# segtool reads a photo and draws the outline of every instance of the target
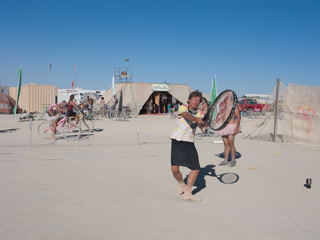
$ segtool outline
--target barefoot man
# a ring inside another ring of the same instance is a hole
[[[179,185],[178,191],[175,195],[180,195],[184,193],[183,200],[201,201],[201,199],[197,198],[191,193],[193,185],[195,181],[200,170],[200,166],[199,161],[198,154],[196,149],[194,143],[196,128],[192,129],[190,126],[192,122],[197,122],[199,126],[203,128],[205,124],[202,120],[203,114],[199,111],[197,111],[198,105],[200,104],[202,97],[202,93],[197,90],[191,93],[188,98],[188,105],[181,105],[178,110],[178,117],[175,128],[170,138],[172,139],[171,154],[171,168],[174,178],[178,181]],[[183,166],[189,168],[191,171],[188,177],[186,186],[183,180],[182,174],[179,169],[179,166]]]

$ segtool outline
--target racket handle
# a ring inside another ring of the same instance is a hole
[[[190,126],[192,129],[196,128],[198,124],[195,122],[190,125]]]
[[[197,127],[198,126],[197,122],[195,122],[193,123],[189,126],[193,129]],[[200,119],[205,122],[205,124],[206,122],[208,126],[208,122],[205,120],[205,118]]]

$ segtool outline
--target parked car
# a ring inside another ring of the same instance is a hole
[[[248,98],[244,98],[239,102],[240,110],[240,111],[244,112],[249,111],[258,112],[262,112],[263,108],[264,108],[265,104],[263,104],[257,103],[257,100]]]

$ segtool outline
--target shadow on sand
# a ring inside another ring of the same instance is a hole
[[[194,195],[201,191],[202,189],[206,188],[206,180],[205,178],[206,176],[215,177],[222,183],[227,184],[231,184],[235,183],[239,180],[239,176],[237,174],[233,173],[225,173],[220,175],[216,175],[214,167],[216,166],[214,165],[208,165],[200,169],[199,173],[195,182],[194,185],[197,188],[193,189],[192,194]],[[223,178],[223,176],[228,176],[232,176],[229,183],[229,180],[225,181]],[[187,182],[188,174],[183,181],[187,184]]]
[[[223,151],[222,153],[214,155],[219,157],[223,159],[224,159],[225,155]],[[242,157],[241,153],[237,152],[236,153],[235,160],[236,158],[236,160]],[[229,161],[233,160],[231,158],[231,152],[228,157],[228,161]]]
[[[6,133],[16,131],[20,129],[18,128],[13,128],[15,129],[10,129],[0,130],[0,133]]]

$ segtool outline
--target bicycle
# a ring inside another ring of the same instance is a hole
[[[132,112],[129,105],[125,106],[123,106],[122,111],[126,114],[127,118],[131,118]]]
[[[100,115],[100,110],[92,110],[91,115],[91,120],[98,120]]]
[[[138,116],[138,107],[136,106],[134,102],[133,102],[132,106],[130,103],[128,104],[129,108],[130,118],[131,116],[135,118]]]
[[[107,105],[105,105],[105,109],[104,113],[105,111],[104,117],[107,118],[111,119],[111,110],[109,106]]]
[[[69,141],[79,139],[81,135],[81,133],[80,129],[77,124],[73,121],[66,115],[61,115],[62,119],[57,123],[56,132],[56,136],[62,134],[65,139]],[[53,128],[53,126],[51,122],[50,123],[46,122],[44,122],[39,125],[38,129],[38,133],[42,140],[49,140],[51,136]]]
[[[81,132],[93,132],[94,130],[94,123],[91,119],[90,115],[88,115],[84,114],[84,111],[77,111],[77,113],[79,116],[80,121],[79,121],[78,125],[80,129]]]
[[[128,118],[125,112],[123,111],[115,110],[114,109],[112,113],[111,111],[111,114],[112,120],[121,121],[127,121],[127,117]]]
[[[47,114],[48,108],[50,105],[51,104],[43,104],[43,108],[41,113],[40,111],[40,114],[38,118],[35,120],[46,120],[45,116],[46,112]]]
[[[110,119],[115,120],[116,118],[117,113],[118,115],[118,110],[117,110],[113,107],[112,107],[107,111],[109,111],[108,114]]]

